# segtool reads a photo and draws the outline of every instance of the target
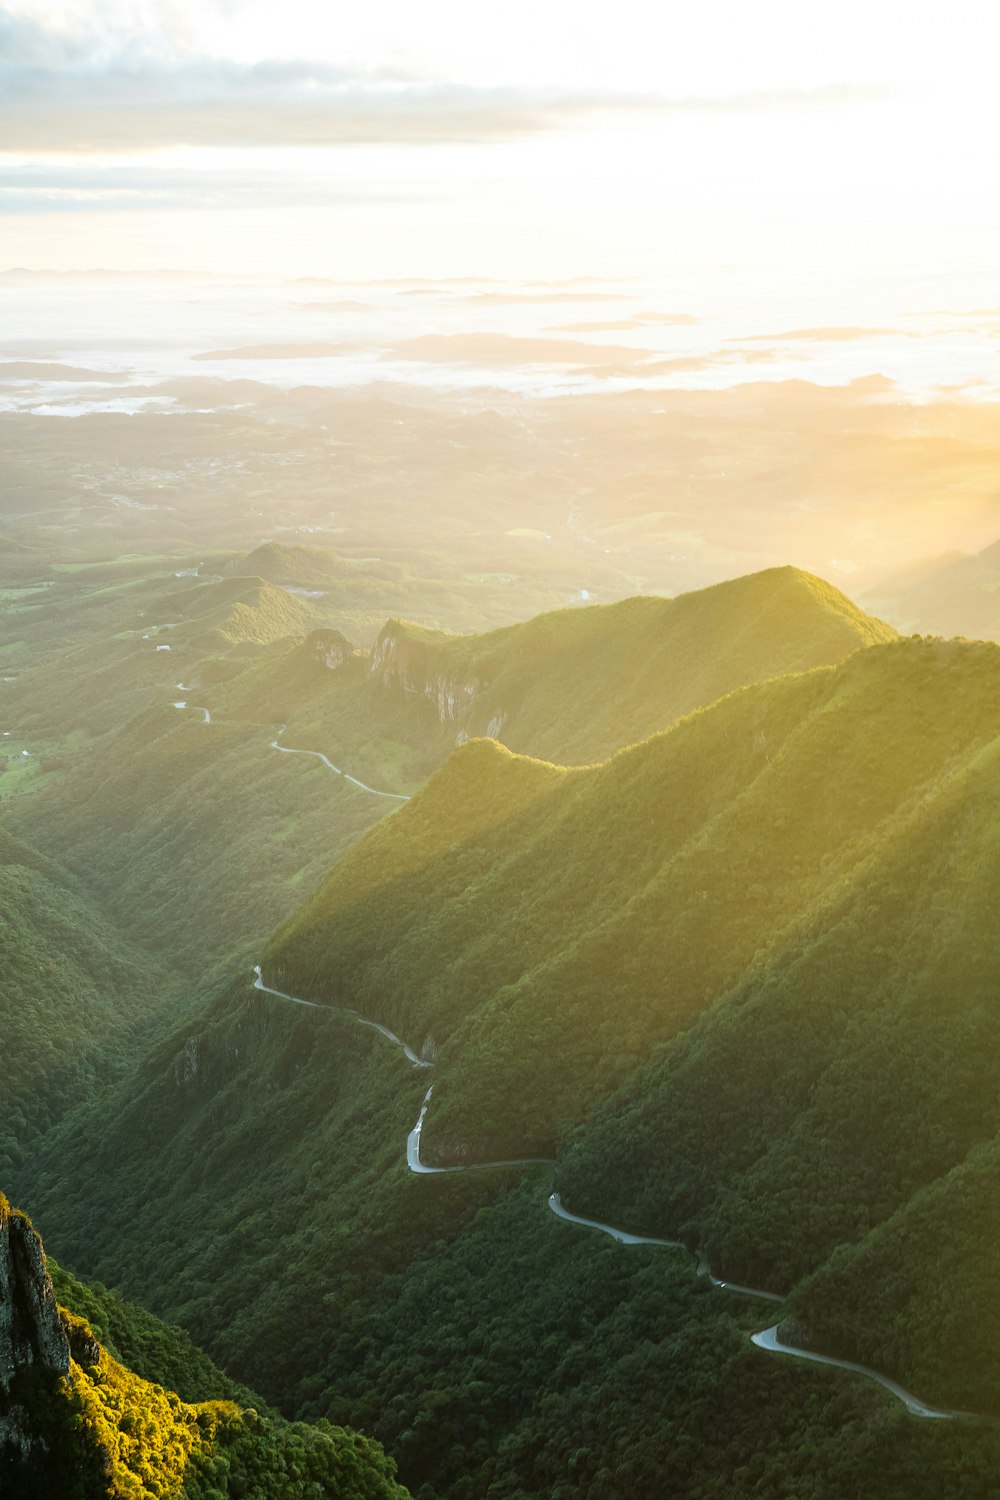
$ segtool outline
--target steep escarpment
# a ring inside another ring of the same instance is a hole
[[[39,1376],[43,1381],[65,1375],[69,1372],[69,1347],[59,1315],[40,1240],[26,1216],[11,1209],[6,1199],[0,1194],[0,1399],[9,1403],[12,1391],[25,1376]],[[0,1421],[0,1443],[11,1441],[18,1415],[9,1411]]]
[[[719,1275],[787,1294],[803,1340],[888,1372],[937,1406],[992,1411],[1000,1384],[992,1296],[989,1186],[999,1125],[994,1032],[1000,716],[1000,649],[983,643],[899,640],[854,652],[838,665],[751,684],[597,766],[553,767],[483,739],[463,744],[413,801],[368,834],[258,956],[271,984],[317,1003],[310,1009],[253,989],[249,965],[149,1054],[137,1074],[47,1146],[33,1186],[65,1253],[200,1327],[237,1374],[302,1414],[370,1424],[400,1457],[407,1482],[449,1495],[473,1472],[472,1493],[553,1494],[571,1462],[594,1494],[654,1494],[665,1473],[677,1493],[746,1494],[761,1477],[749,1459],[764,1441],[786,1493],[847,1500],[857,1491],[857,1454],[884,1454],[879,1499],[977,1493],[991,1446],[978,1430],[934,1439],[886,1424],[879,1391],[754,1350],[745,1335],[764,1320],[694,1276],[689,1257],[663,1247],[625,1246],[547,1214],[547,1168],[503,1169],[426,1178],[405,1175],[404,1147],[429,1079],[380,1034],[332,1008],[344,1005],[435,1051],[434,1092],[423,1127],[423,1160],[442,1165],[555,1153],[556,1186],[569,1210],[706,1249]],[[707,1422],[726,1483],[687,1463]],[[830,1466],[810,1479],[821,1448]],[[836,1446],[851,1431],[849,1464]]]

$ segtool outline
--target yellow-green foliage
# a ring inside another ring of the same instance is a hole
[[[334,550],[322,547],[281,544],[272,541],[261,544],[246,556],[226,564],[222,571],[228,576],[255,576],[274,584],[293,584],[301,587],[318,588],[329,587],[341,581],[353,571]]]
[[[596,761],[744,685],[766,678],[838,662],[860,647],[891,641],[897,632],[861,611],[836,589],[814,576],[791,567],[768,570],[668,600],[638,597],[608,606],[558,611],[486,635],[450,638],[414,625],[392,622],[386,632],[409,684],[458,689],[457,722],[471,733],[483,733],[490,720],[502,715],[501,738],[514,749],[560,763]],[[463,688],[474,689],[471,708],[464,707]]]
[[[223,582],[201,585],[171,599],[169,607],[180,624],[162,640],[174,649],[197,644],[204,650],[210,648],[214,638],[228,645],[263,644],[289,636],[301,635],[316,625],[316,616],[307,602],[259,578],[237,577]]]
[[[97,1449],[103,1457],[108,1495],[116,1500],[168,1500],[183,1495],[185,1475],[193,1453],[213,1448],[220,1426],[230,1427],[241,1420],[240,1408],[229,1402],[212,1402],[189,1406],[177,1396],[132,1374],[95,1343],[97,1360],[83,1368],[73,1359],[67,1383],[77,1426],[86,1444]],[[93,1340],[92,1332],[83,1321],[67,1314],[73,1345]]]

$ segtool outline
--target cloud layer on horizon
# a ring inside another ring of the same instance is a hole
[[[180,146],[236,148],[385,145],[422,146],[512,140],[579,125],[602,117],[655,113],[705,114],[840,106],[885,97],[886,90],[871,85],[831,84],[811,89],[748,90],[715,96],[669,97],[646,92],[472,86],[456,81],[430,80],[387,68],[366,71],[290,57],[248,64],[144,46],[110,47],[106,38],[72,36],[0,8],[0,150],[24,155],[45,154],[125,153]]]

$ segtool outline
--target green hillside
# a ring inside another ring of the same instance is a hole
[[[416,669],[406,652],[390,656],[387,631],[370,659],[337,630],[318,626],[311,604],[261,580],[240,575],[214,582],[169,575],[135,599],[131,590],[99,605],[87,591],[75,611],[46,595],[47,617],[35,624],[46,650],[8,690],[19,740],[35,757],[17,777],[38,794],[11,805],[12,828],[86,878],[118,921],[194,977],[221,959],[240,959],[296,906],[358,835],[399,804],[351,785],[317,760],[274,753],[270,743],[284,723],[283,746],[322,753],[374,791],[415,792],[477,717],[490,716],[485,728],[537,754],[558,741],[562,758],[580,763],[663,726],[735,686],[795,668],[827,663],[892,634],[819,580],[786,568],[668,601],[649,599],[553,614],[486,637],[450,637],[406,626],[406,641],[441,657],[426,668],[439,699],[433,702],[405,676]],[[440,703],[467,702],[457,686],[471,674],[482,686],[456,717],[440,717]],[[84,639],[73,651],[62,648],[75,619]],[[211,709],[211,725],[173,701]],[[290,565],[313,549],[276,549]]]
[[[7,1314],[0,1328],[0,1489],[25,1500],[137,1500],[141,1497],[174,1497],[178,1500],[212,1500],[228,1496],[265,1500],[279,1494],[289,1500],[404,1500],[406,1492],[393,1481],[393,1466],[376,1445],[344,1429],[286,1424],[247,1405],[251,1393],[239,1390],[175,1329],[168,1328],[137,1307],[118,1309],[109,1320],[118,1332],[128,1326],[130,1343],[149,1374],[128,1368],[106,1348],[81,1308],[103,1310],[109,1299],[56,1271],[56,1287],[67,1305],[57,1307],[40,1243],[29,1220],[0,1196],[0,1258]],[[168,1367],[184,1385],[208,1386],[213,1393],[192,1403],[158,1381]]]
[[[0,948],[3,954],[3,1005],[0,1011],[0,1053],[3,1059],[3,1109],[0,1113],[0,1167],[9,1168],[12,1158],[29,1154],[37,1135],[122,1069],[146,1045],[175,997],[168,974],[125,938],[94,905],[83,887],[64,871],[0,829]]]
[[[255,575],[271,584],[290,585],[309,589],[328,588],[343,580],[345,574],[349,574],[351,568],[336,552],[329,548],[284,544],[269,541],[260,545],[244,557],[231,560],[222,567],[224,576]]]
[[[672,599],[634,598],[609,606],[555,612],[487,635],[454,639],[395,621],[386,627],[372,651],[372,678],[385,694],[423,695],[459,738],[490,734],[516,750],[565,764],[600,760],[739,687],[761,679],[838,662],[857,648],[893,639],[894,630],[862,612],[834,587],[796,568],[769,570]],[[376,712],[382,708],[380,693],[371,699]]]
[[[240,976],[151,1051],[136,1073],[50,1138],[18,1190],[45,1214],[62,1257],[201,1329],[214,1356],[293,1415],[368,1425],[399,1459],[403,1481],[422,1496],[550,1495],[570,1460],[581,1495],[654,1493],[655,1474],[710,1500],[750,1493],[763,1443],[776,1496],[850,1496],[869,1453],[883,1453],[879,1497],[988,1493],[993,1429],[916,1423],[864,1379],[755,1352],[747,1332],[788,1315],[800,1340],[890,1372],[929,1401],[981,1412],[1000,1411],[988,1188],[1000,1124],[993,1030],[1000,647],[900,639],[853,654],[839,665],[749,685],[596,767],[558,768],[482,740],[463,745],[406,808],[370,831],[260,954],[269,984],[321,1003],[311,1010],[254,992]],[[402,1151],[429,1079],[338,1004],[388,1025],[434,1062],[434,1092],[422,1138],[423,1161],[453,1164],[553,1153],[558,1164],[427,1178],[406,1175]],[[623,1246],[546,1213],[553,1184],[572,1211],[706,1249],[716,1275],[790,1294],[786,1313],[712,1290],[682,1251]],[[691,1464],[710,1427],[712,1463],[711,1475]],[[281,1330],[280,1359],[261,1330]]]
[[[303,633],[316,623],[316,617],[308,602],[258,577],[241,576],[222,581],[199,584],[170,598],[171,618],[182,622],[171,641],[172,649],[177,641],[209,651],[215,647],[229,647],[250,644],[260,645]]]
[[[490,634],[459,637],[396,619],[385,626],[369,654],[359,652],[330,672],[315,637],[264,654],[216,683],[212,701],[222,715],[250,722],[288,723],[291,743],[349,758],[358,775],[376,784],[413,792],[465,739],[488,734],[518,751],[565,764],[591,763],[643,738],[738,687],[772,676],[836,663],[860,647],[894,639],[895,631],[857,609],[837,590],[797,569],[774,569],[671,600],[636,598],[612,605],[560,610]]]
[[[480,831],[480,788],[502,808],[504,780],[523,763],[485,741],[464,745],[418,798],[347,857],[264,954],[292,992],[356,1006],[410,1035],[432,1034],[444,1044],[450,1065],[436,1112],[442,1131],[491,1120],[491,1147],[525,1141],[550,1146],[574,1120],[599,1075],[603,1088],[629,1071],[650,1044],[690,1024],[710,1000],[736,981],[758,950],[783,942],[787,930],[878,847],[913,799],[932,796],[962,758],[999,729],[1000,654],[993,648],[905,641],[859,653],[840,667],[779,679],[740,692],[594,769],[537,774],[539,798],[522,813],[515,802]],[[471,1080],[459,1089],[455,1067]]]

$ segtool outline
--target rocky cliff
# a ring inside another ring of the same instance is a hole
[[[11,1208],[6,1198],[0,1193],[0,1454],[13,1448],[22,1456],[28,1456],[37,1443],[46,1444],[36,1434],[36,1422],[25,1400],[28,1390],[33,1392],[70,1372],[70,1353],[67,1337],[57,1306],[40,1239],[26,1216]]]
[[[372,686],[427,699],[433,706],[440,724],[457,724],[455,743],[477,736],[499,737],[507,714],[487,701],[490,688],[489,674],[480,669],[463,671],[447,648],[456,638],[393,620],[387,623],[372,648],[369,671]]]

